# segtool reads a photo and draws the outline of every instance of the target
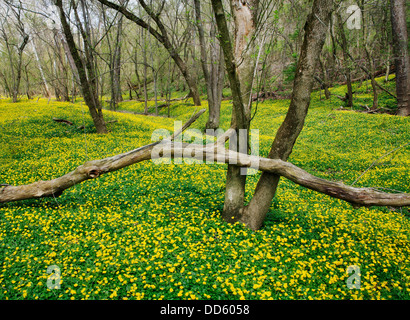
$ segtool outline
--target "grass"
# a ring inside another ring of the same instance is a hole
[[[302,188],[283,178],[262,230],[254,232],[239,224],[230,225],[221,221],[220,214],[223,207],[226,165],[155,165],[151,162],[144,162],[75,186],[56,199],[29,200],[0,205],[0,299],[333,299],[410,299],[410,226],[408,209],[369,208],[353,209],[349,204]],[[2,98],[0,102],[0,182],[15,185],[54,178],[64,174],[88,160],[98,159],[130,150],[150,142],[153,130],[161,127],[172,131],[174,119],[185,121],[197,109],[182,100],[171,108],[171,119],[105,111],[106,120],[119,120],[109,124],[110,133],[103,136],[95,134],[86,107],[80,104],[39,101],[23,101],[15,105]],[[290,158],[291,162],[318,176],[351,184],[378,158],[410,140],[409,119],[387,115],[372,115],[348,111],[338,111],[341,102],[334,96],[330,101],[320,100],[320,93],[314,93],[306,124]],[[391,189],[395,192],[409,192],[410,147],[405,147],[382,159],[358,181],[355,185]],[[260,130],[260,154],[266,156],[277,129],[285,116],[289,100],[260,102],[252,127]],[[352,265],[360,266],[361,290],[346,288],[347,268]],[[47,267],[57,265],[61,271],[61,289],[47,289]],[[224,100],[222,107],[222,128],[229,127],[231,104]],[[246,198],[250,201],[259,173],[248,178]],[[72,127],[52,121],[53,117],[65,118],[76,123]],[[204,114],[193,127],[203,129],[207,120]],[[365,92],[357,92],[365,103],[371,104],[371,97]],[[345,87],[331,89],[334,94],[343,94]],[[129,107],[143,108],[143,103]],[[77,129],[84,124],[86,129]]]

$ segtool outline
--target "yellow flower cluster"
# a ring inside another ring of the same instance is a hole
[[[226,165],[155,165],[151,162],[144,162],[75,186],[58,198],[25,201],[0,205],[0,299],[410,299],[410,226],[407,209],[362,208],[355,210],[347,204],[282,180],[262,230],[253,232],[239,224],[228,224],[221,221],[220,214],[223,207]],[[146,117],[105,111],[106,118],[119,120],[109,125],[111,133],[101,136],[92,133],[92,123],[84,106],[38,100],[15,104],[0,102],[0,182],[14,185],[55,178],[73,169],[87,160],[98,159],[130,150],[150,142],[152,131],[157,128],[173,129],[173,119]],[[315,98],[304,129],[291,158],[294,163],[319,176],[351,183],[376,159],[388,151],[410,140],[409,120],[390,116],[376,116],[336,111]],[[362,177],[356,184],[409,192],[410,148],[405,149],[384,159]],[[289,101],[261,102],[253,126],[260,129],[261,154],[266,154],[276,130],[284,116]],[[349,289],[347,268],[354,265],[361,268],[360,289]],[[50,274],[46,271],[51,264],[59,267],[61,272],[60,289],[49,289]],[[259,175],[248,177],[247,200],[251,197]],[[73,127],[51,121],[54,116],[75,122]],[[228,104],[224,101],[222,118],[229,122]],[[186,109],[181,118],[187,119],[193,112]],[[201,119],[196,126],[201,127],[205,122]],[[85,129],[77,129],[85,123]]]

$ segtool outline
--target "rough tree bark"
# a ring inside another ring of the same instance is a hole
[[[406,18],[406,0],[391,0],[390,3],[393,44],[393,48],[396,70],[396,88],[398,103],[398,110],[397,114],[401,116],[410,116],[410,62],[408,46],[408,34]]]
[[[325,40],[333,8],[333,1],[329,0],[315,0],[313,4],[312,11],[306,22],[304,30],[305,31],[304,40],[301,50],[295,78],[293,91],[289,108],[284,121],[280,127],[274,140],[268,157],[272,159],[279,159],[286,161],[291,153],[294,145],[303,127],[310,103],[310,98],[314,81],[314,75]],[[248,205],[242,210],[241,214],[240,221],[254,230],[259,229],[262,225],[276,191],[277,186],[279,182],[280,175],[264,172],[259,180],[253,197]]]

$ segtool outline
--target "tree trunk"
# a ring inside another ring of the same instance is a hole
[[[93,120],[97,133],[103,134],[108,132],[103,116],[101,107],[95,85],[96,79],[91,79],[91,82],[87,77],[87,70],[89,73],[91,66],[89,61],[87,62],[88,66],[86,72],[86,67],[84,66],[76,45],[68,22],[66,18],[62,3],[62,0],[56,0],[55,3],[59,10],[59,14],[66,42],[74,62],[78,76],[84,100],[89,109],[90,114]]]
[[[219,45],[214,34],[211,34],[211,36],[215,41],[211,45],[211,51],[210,55],[211,61],[210,71],[211,79],[210,78],[211,84],[210,84],[214,100],[214,107],[210,111],[209,120],[207,124],[207,128],[214,129],[218,129],[220,122],[220,114],[222,98],[224,81],[224,58],[222,49]]]
[[[158,75],[157,71],[154,66],[154,52],[153,47],[151,41],[151,37],[149,37],[149,40],[148,45],[150,49],[151,64],[151,68],[153,80],[154,90],[155,112],[155,115],[158,116],[158,96],[157,73]]]
[[[21,45],[18,48],[18,63],[16,73],[16,77],[15,84],[13,88],[13,103],[16,103],[18,100],[20,86],[22,74],[23,62],[23,53],[24,49],[28,43],[29,37],[28,35],[24,35],[23,41]]]
[[[138,68],[139,63],[138,60],[138,51],[136,47],[135,49],[133,63],[134,61],[134,72],[136,76],[137,80],[138,91],[137,93],[137,89],[135,86],[135,92],[138,99],[141,94],[141,82],[139,73]]]
[[[245,108],[245,115],[249,123],[251,116],[252,94],[253,82],[256,60],[252,57],[255,52],[254,39],[256,28],[257,15],[259,2],[258,0],[242,1],[244,0],[231,0],[231,9],[234,19],[235,30],[234,41],[234,52],[238,75],[241,87],[242,100]]]
[[[362,18],[362,29],[363,45],[367,60],[368,60],[369,69],[367,72],[369,75],[373,92],[373,104],[371,110],[375,111],[376,110],[378,109],[378,86],[374,76],[375,72],[375,68],[373,59],[372,59],[369,47],[373,44],[369,43],[369,38],[367,35],[367,30],[365,20],[365,13],[364,0],[360,0],[359,6],[362,12],[361,16]]]
[[[31,98],[30,89],[30,80],[28,68],[28,64],[26,64],[24,68],[25,69],[25,73],[26,79],[25,77],[26,87],[26,95],[28,100],[32,99]]]
[[[371,84],[373,92],[373,104],[371,110],[377,110],[378,108],[378,86],[374,76],[375,72],[374,64],[371,57],[367,44],[365,44],[365,50],[367,58],[370,68],[369,72],[370,76]]]
[[[408,44],[408,34],[406,18],[406,0],[391,0],[390,2],[392,30],[394,55],[396,70],[396,88],[398,104],[398,110],[397,114],[401,116],[410,116],[410,62]]]
[[[240,1],[232,0],[231,5],[235,18],[235,36],[234,47],[232,44],[229,30],[227,24],[222,3],[220,0],[212,0],[212,5],[219,33],[220,44],[223,49],[226,69],[232,93],[233,101],[233,105],[231,125],[236,131],[236,139],[231,139],[229,146],[231,150],[235,150],[243,153],[247,153],[248,139],[249,135],[250,113],[249,92],[251,92],[254,70],[250,71],[251,62],[247,61],[252,57],[246,52],[250,39],[254,36],[255,28],[254,20],[257,7],[257,1],[253,1],[245,4]],[[246,177],[246,168],[242,168],[234,164],[229,164],[227,172],[225,196],[224,207],[222,216],[225,221],[234,222],[240,217],[240,211],[244,205]],[[242,94],[242,84],[244,89],[245,94]]]
[[[148,81],[147,77],[148,77],[147,56],[146,36],[145,31],[143,28],[141,31],[142,42],[141,40],[142,46],[141,44],[143,59],[143,78],[144,98],[144,114],[147,115],[148,113]]]
[[[221,89],[219,92],[220,75],[223,71],[217,72],[219,66],[214,64],[220,61],[217,57],[221,50],[216,44],[216,40],[211,44],[210,63],[211,66],[209,71],[208,64],[208,59],[206,50],[206,46],[201,13],[200,0],[194,0],[195,9],[196,25],[198,31],[201,56],[201,64],[205,80],[207,93],[209,114],[209,118],[206,124],[206,129],[211,129],[215,130],[219,127],[220,111],[222,93]],[[211,33],[211,39],[216,39],[212,35],[212,30]]]
[[[323,87],[326,99],[329,100],[331,96],[329,89],[329,83],[327,71],[325,67],[325,65],[321,58],[319,57],[320,68],[322,73],[323,81]]]
[[[123,101],[121,86],[121,56],[122,34],[123,30],[122,29],[123,21],[123,17],[122,14],[119,18],[117,29],[116,42],[116,48],[114,58],[114,81],[113,85],[115,89],[115,99],[116,103]]]
[[[51,96],[47,81],[45,77],[43,69],[39,58],[34,39],[31,39],[31,42],[35,58],[40,72],[41,77],[43,82],[46,95],[46,97],[50,97]]]
[[[268,157],[274,159],[279,159],[286,161],[291,153],[294,145],[303,127],[310,103],[310,98],[314,81],[314,75],[324,43],[334,3],[330,0],[315,0],[313,4],[312,12],[308,17],[305,27],[304,41],[301,50],[295,78],[293,91],[289,108],[285,119],[280,127],[274,140]],[[280,176],[269,173],[263,173],[259,180],[253,197],[248,206],[244,208],[240,221],[254,230],[259,229],[262,225],[276,191]]]
[[[1,77],[3,81],[4,89],[6,93],[9,96],[7,97],[11,97],[12,96],[10,87],[8,83],[7,78],[1,71],[0,73],[0,77]]]
[[[352,108],[353,106],[353,93],[352,84],[351,73],[348,60],[349,54],[348,49],[349,51],[348,44],[345,32],[342,18],[338,12],[337,17],[339,28],[339,33],[341,40],[341,45],[343,56],[343,66],[346,79],[347,90],[348,90],[346,95],[347,101],[347,107]]]

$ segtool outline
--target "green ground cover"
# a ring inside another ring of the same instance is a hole
[[[254,232],[239,224],[230,225],[221,221],[220,215],[223,205],[226,165],[185,164],[157,165],[147,161],[75,186],[56,199],[29,200],[0,205],[0,299],[410,299],[410,226],[408,209],[368,208],[354,209],[348,204],[303,188],[283,178],[262,230]],[[50,179],[63,175],[88,160],[98,159],[124,152],[151,142],[151,133],[157,128],[165,128],[171,131],[175,120],[185,121],[197,109],[188,102],[178,101],[171,107],[171,119],[105,111],[106,120],[119,120],[109,124],[110,134],[94,135],[91,120],[84,105],[41,100],[23,101],[16,104],[0,99],[0,182],[15,185]],[[333,95],[330,101],[320,99],[321,93],[312,94],[312,102],[305,126],[289,161],[318,176],[351,184],[378,158],[410,141],[409,118],[337,110],[343,103]],[[410,147],[406,146],[381,159],[355,185],[375,187],[400,192],[410,192]],[[285,116],[290,100],[266,101],[259,104],[252,127],[260,131],[260,155],[266,156],[275,133]],[[347,268],[355,264],[361,268],[361,290],[346,288]],[[47,268],[52,264],[61,269],[61,289],[47,289]],[[229,125],[231,106],[228,99],[222,103],[221,126],[226,130]],[[371,105],[371,94],[363,85],[355,91],[358,103]],[[259,175],[249,176],[247,188],[247,201],[251,197]],[[118,108],[138,111],[143,109],[143,103],[125,102]],[[74,121],[74,126],[53,122],[53,116]],[[207,118],[204,114],[192,127],[203,129]],[[395,106],[383,92],[380,99],[386,106]],[[345,87],[331,89],[334,94],[344,94]]]

